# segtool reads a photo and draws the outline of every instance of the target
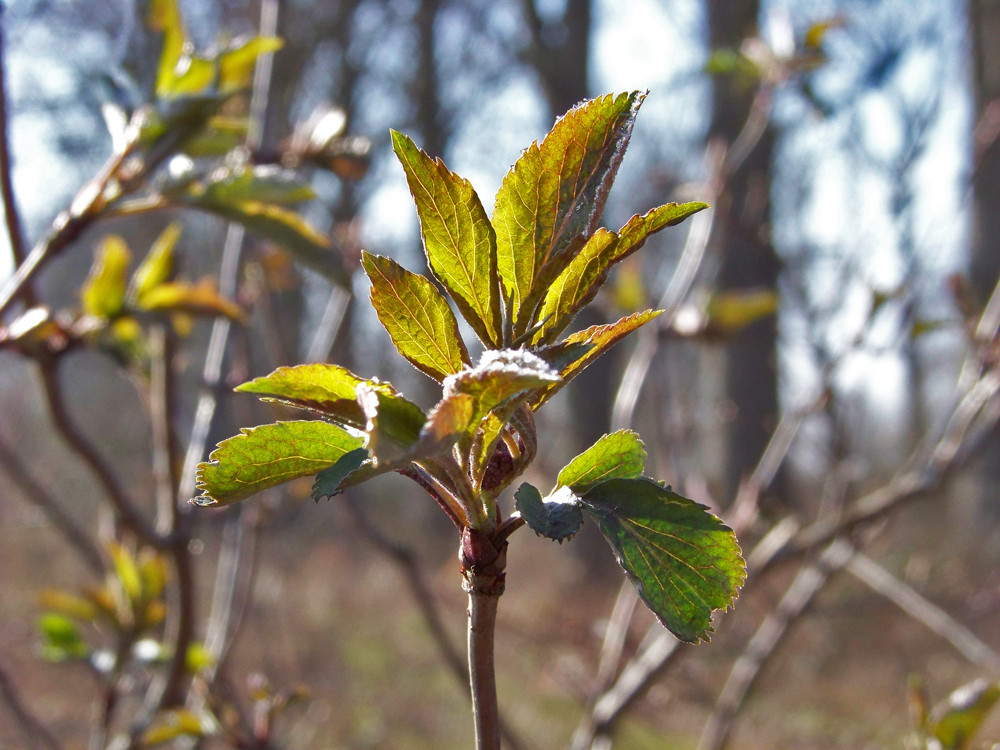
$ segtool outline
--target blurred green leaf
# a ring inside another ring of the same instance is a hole
[[[515,506],[527,524],[535,533],[560,542],[569,539],[576,534],[582,524],[583,518],[579,503],[579,498],[567,488],[562,488],[565,492],[558,491],[544,500],[537,489],[528,483],[522,483],[515,494]]]
[[[137,308],[148,312],[169,313],[181,313],[202,316],[223,316],[235,321],[245,322],[246,314],[241,307],[234,302],[219,295],[214,282],[209,279],[204,279],[193,285],[181,282],[172,282],[162,283],[150,289],[137,299]]]
[[[942,750],[965,750],[971,746],[972,739],[989,713],[1000,698],[1000,683],[979,679],[953,691],[945,701],[935,706],[927,716],[926,731],[939,742]]]
[[[469,361],[469,356],[458,330],[457,322],[447,302],[428,279],[407,270],[391,259],[365,252],[362,256],[362,264],[371,282],[371,301],[383,326],[389,334],[398,352],[418,369],[440,382],[448,376],[461,370]]]
[[[127,282],[126,274],[131,257],[128,247],[121,237],[114,235],[108,235],[103,239],[90,272],[81,290],[81,299],[83,310],[88,314],[107,319],[117,316],[122,310],[126,296]]]
[[[196,674],[204,669],[212,666],[217,662],[204,643],[199,642],[195,642],[188,647],[185,657],[185,667],[189,674]]]
[[[613,478],[633,478],[640,477],[644,468],[646,456],[645,446],[637,433],[626,429],[602,436],[595,444],[577,456],[559,472],[557,481],[559,485],[570,487],[575,493],[582,493],[598,482]]]
[[[248,122],[246,118],[238,117],[227,117],[216,115],[208,119],[200,130],[185,141],[182,147],[184,153],[193,158],[216,157],[226,155],[244,144],[248,128]]]
[[[496,237],[485,210],[470,183],[447,169],[440,159],[436,161],[415,146],[412,139],[392,130],[393,149],[404,169],[419,215],[424,246],[430,269],[450,294],[463,316],[486,347],[499,348],[502,343],[501,308],[496,261]]]
[[[498,269],[506,295],[512,305],[513,332],[516,338],[529,329],[534,321],[534,309],[551,283],[570,260],[572,251],[595,230],[629,138],[636,113],[644,96],[639,91],[616,96],[610,95],[580,104],[560,118],[541,144],[532,144],[522,155],[506,176],[497,194],[492,223],[496,232]]]
[[[172,276],[174,268],[174,249],[182,231],[182,225],[178,222],[172,222],[163,231],[154,242],[149,252],[133,275],[128,295],[130,299],[139,299],[155,287],[169,280]]]
[[[236,502],[264,489],[301,477],[313,475],[335,464],[343,454],[362,446],[362,438],[349,433],[338,426],[320,421],[294,421],[263,425],[253,428],[243,428],[240,434],[221,442],[209,457],[209,461],[198,465],[197,488],[201,494],[191,501],[197,505],[226,505]]]
[[[703,506],[681,496],[652,480],[644,478],[618,478],[598,483],[581,495],[582,507],[596,520],[626,574],[636,587],[641,598],[667,628],[682,641],[693,643],[710,638],[712,610],[730,607],[745,579],[745,566],[734,533]]]
[[[117,579],[130,603],[139,602],[143,597],[143,584],[141,575],[135,558],[129,549],[120,543],[110,543],[109,548]]]
[[[96,619],[98,615],[98,610],[94,602],[84,597],[58,589],[45,589],[39,596],[39,603],[45,609],[86,622]]]
[[[663,311],[647,310],[624,317],[612,324],[594,326],[572,334],[557,345],[548,348],[543,356],[548,362],[569,360],[560,371],[560,381],[536,390],[529,400],[529,405],[535,410],[584,369],[625,336],[656,317]]]
[[[152,747],[184,737],[189,738],[200,738],[209,733],[206,729],[212,724],[203,721],[199,715],[187,709],[175,709],[160,714],[154,723],[141,736],[139,741],[143,748]]]
[[[163,43],[157,71],[156,85],[155,89],[157,96],[162,97],[168,95],[175,77],[175,71],[183,54],[186,36],[176,0],[150,0],[147,13],[148,24],[154,30],[163,33]]]
[[[281,38],[257,36],[236,45],[222,54],[218,59],[219,71],[219,88],[224,92],[236,91],[247,87],[252,83],[254,68],[258,59],[261,55],[279,50],[283,45]]]
[[[44,639],[42,648],[43,656],[48,659],[54,661],[86,657],[90,652],[89,646],[84,642],[74,621],[66,615],[57,613],[44,613],[38,617],[37,625]]]
[[[294,171],[273,165],[257,165],[243,164],[239,166],[220,169],[212,173],[209,179],[199,185],[197,197],[211,202],[240,203],[247,201],[256,201],[270,204],[289,205],[310,200],[316,196],[311,187]]]
[[[709,300],[706,311],[708,317],[707,326],[709,332],[715,335],[731,335],[756,322],[777,312],[779,301],[776,291],[769,289],[733,289],[713,294]]]

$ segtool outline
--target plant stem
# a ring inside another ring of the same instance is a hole
[[[500,726],[494,664],[494,635],[499,594],[469,590],[469,618],[468,641],[469,675],[477,750],[500,750]]]
[[[460,557],[464,579],[463,588],[469,595],[468,659],[470,684],[477,750],[499,750],[501,737],[494,664],[494,640],[497,606],[505,586],[506,538],[488,534],[466,526],[463,530]]]

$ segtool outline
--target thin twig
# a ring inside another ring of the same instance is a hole
[[[944,610],[931,602],[914,589],[895,577],[863,553],[856,552],[847,564],[846,570],[875,591],[890,600],[913,618],[947,641],[973,665],[988,669],[995,674],[1000,674],[1000,655]],[[846,541],[836,543],[846,545]]]
[[[0,664],[0,695],[8,709],[20,726],[30,746],[34,748],[44,747],[48,750],[62,750],[62,746],[51,731],[35,716],[21,698],[16,686],[5,667]]]
[[[9,117],[7,104],[5,54],[6,25],[3,16],[6,9],[0,5],[0,189],[5,217],[5,223],[15,268],[25,260],[24,236],[12,182],[12,163],[9,145]],[[28,304],[35,304],[34,289],[28,289],[25,293],[25,298]]]
[[[52,524],[76,550],[90,570],[99,576],[104,574],[104,564],[100,550],[94,543],[90,534],[74,520],[45,488],[35,481],[22,462],[7,446],[0,442],[0,463],[14,482],[21,486],[25,498],[41,510]]]

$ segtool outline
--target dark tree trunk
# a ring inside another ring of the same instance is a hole
[[[756,146],[730,178],[716,206],[717,215],[711,248],[722,257],[718,281],[721,290],[761,287],[776,288],[779,266],[772,243],[769,223],[771,164],[774,141],[773,133],[769,126]],[[752,471],[766,445],[777,416],[776,320],[772,317],[757,323],[737,335],[727,347],[726,364],[726,398],[732,406],[721,411],[733,415],[733,421],[724,427],[727,431],[724,476],[727,496],[732,497],[741,477]],[[755,90],[735,75],[716,78],[710,137],[732,144],[741,130],[752,108]],[[708,5],[709,43],[713,49],[723,47],[738,49],[745,38],[756,34],[759,4],[756,0],[709,0]]]

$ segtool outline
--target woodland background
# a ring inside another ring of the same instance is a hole
[[[611,91],[650,90],[605,215],[608,227],[666,201],[705,200],[715,208],[653,239],[618,272],[587,324],[655,305],[670,313],[568,386],[539,421],[540,455],[528,480],[546,488],[561,465],[608,430],[633,425],[645,439],[653,473],[720,514],[738,531],[751,574],[734,612],[719,618],[712,645],[674,647],[645,609],[632,609],[610,552],[592,529],[561,547],[526,533],[516,536],[498,628],[499,690],[507,722],[523,748],[614,747],[899,747],[910,729],[907,682],[918,675],[933,700],[976,678],[1000,678],[1000,540],[997,331],[1000,320],[1000,3],[992,0],[399,0],[336,2],[180,2],[195,47],[260,31],[264,21],[282,38],[262,104],[258,151],[278,151],[318,107],[343,111],[345,160],[333,169],[306,169],[316,197],[301,210],[353,268],[362,247],[419,269],[423,263],[415,211],[388,141],[391,126],[471,180],[486,205],[520,151],[577,101]],[[411,484],[383,479],[316,507],[305,483],[266,493],[227,511],[199,512],[190,522],[197,639],[207,639],[220,589],[229,593],[226,645],[213,687],[252,717],[264,694],[308,691],[275,719],[264,747],[467,747],[471,736],[464,690],[440,655],[440,637],[459,645],[465,619],[451,528]],[[79,664],[46,662],[39,654],[39,592],[100,582],[51,514],[55,506],[100,546],[107,490],[60,423],[90,446],[140,513],[152,514],[157,490],[150,417],[128,371],[104,352],[83,347],[48,365],[0,348],[0,746],[31,746],[16,706],[26,707],[66,747],[85,747],[99,699],[93,675]],[[251,234],[241,237],[216,217],[167,211],[92,226],[38,277],[37,297],[54,309],[74,306],[101,237],[120,233],[134,250],[148,247],[171,220],[182,218],[181,252],[186,276],[226,275],[219,262],[231,242],[244,250],[232,285],[250,320],[233,329],[217,388],[203,365],[213,323],[196,323],[170,360],[179,384],[171,411],[182,456],[206,392],[216,407],[207,445],[277,414],[228,388],[282,364],[326,360],[385,379],[433,404],[433,385],[393,352],[367,304],[367,281],[355,273],[350,294]],[[100,112],[155,72],[158,47],[139,2],[18,0],[3,7],[3,71],[11,179],[29,247],[105,159],[112,146]],[[634,697],[618,678],[624,665],[647,670]],[[13,253],[0,249],[0,279],[11,273]],[[980,738],[1000,740],[996,717]],[[600,713],[625,695],[620,715]]]

